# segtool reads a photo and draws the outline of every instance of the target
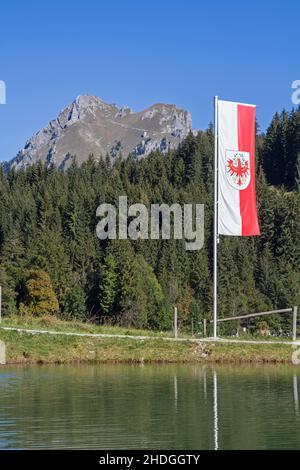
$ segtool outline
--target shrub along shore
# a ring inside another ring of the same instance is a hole
[[[61,332],[116,335],[115,337],[70,336],[64,335],[38,334],[0,329],[0,340],[4,341],[6,345],[7,364],[11,364],[84,363],[245,363],[291,363],[293,347],[287,344],[275,344],[267,341],[263,344],[242,343],[199,342],[192,341],[167,341],[163,339],[171,336],[170,332],[157,333],[152,331],[93,325],[88,323],[72,322],[66,322],[49,317],[34,319],[24,319],[17,317],[3,321],[1,326],[28,329],[35,329]],[[146,336],[151,338],[143,339],[121,338],[117,335]]]

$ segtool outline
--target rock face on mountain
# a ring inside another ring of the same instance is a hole
[[[192,128],[192,122],[190,113],[173,105],[161,104],[156,104],[143,111],[135,113],[128,107],[119,108],[114,104],[107,104],[98,97],[90,95],[81,95],[61,112],[58,117],[32,137],[14,159],[5,164],[5,169],[21,169],[38,161],[44,162],[47,166],[54,164],[63,169],[68,169],[75,155],[79,165],[83,162],[92,154],[97,159],[108,154],[112,161],[121,153],[125,158],[130,153],[137,158],[146,156],[153,150],[158,149],[165,153],[169,148],[175,148],[187,135]]]

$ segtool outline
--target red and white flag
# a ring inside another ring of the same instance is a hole
[[[258,223],[256,203],[255,180],[255,106],[219,100],[218,103],[218,233],[223,235],[244,236],[259,235],[260,231]]]

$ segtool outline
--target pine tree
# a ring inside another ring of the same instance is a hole
[[[117,288],[117,284],[116,261],[112,255],[108,255],[106,258],[102,267],[100,286],[100,295],[99,293],[100,308],[103,315],[108,315],[113,313],[114,305],[116,300]]]
[[[63,316],[68,319],[73,319],[83,321],[86,317],[86,295],[83,289],[79,285],[75,285],[67,291],[64,298],[63,307]]]

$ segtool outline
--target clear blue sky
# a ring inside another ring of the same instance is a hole
[[[291,107],[291,82],[300,78],[300,4],[299,0],[257,1],[143,0],[50,0],[2,0],[0,7],[0,79],[7,83],[7,105],[0,105],[0,161],[12,158],[30,136],[56,116],[58,112],[79,94],[88,93],[97,95],[108,102],[131,106],[135,110],[140,110],[156,102],[174,103],[192,112],[194,128],[205,128],[212,118],[212,97],[217,94],[224,99],[255,103],[261,128],[265,129],[275,111]]]

